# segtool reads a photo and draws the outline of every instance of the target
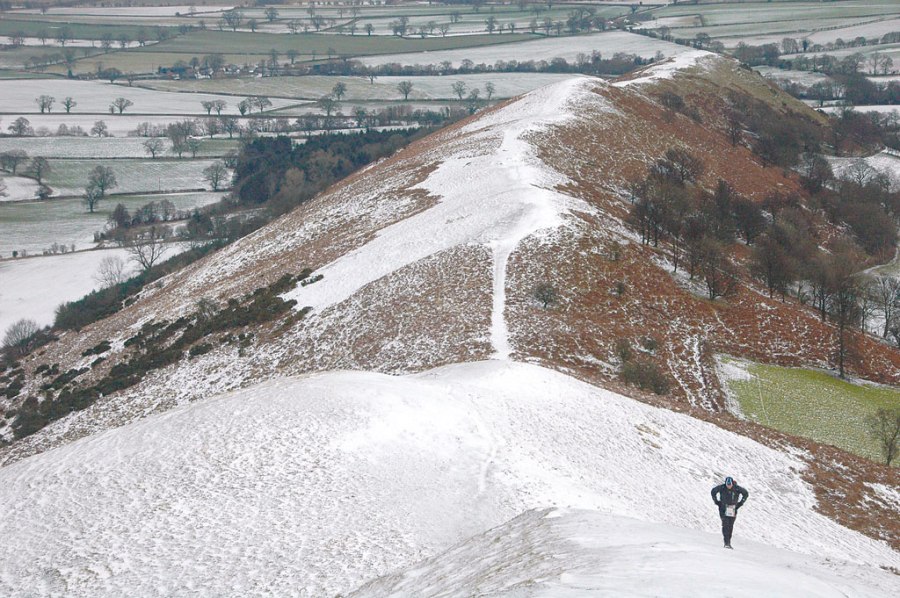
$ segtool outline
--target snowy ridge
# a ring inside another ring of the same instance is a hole
[[[585,204],[555,191],[554,187],[565,182],[564,177],[542,164],[528,140],[528,136],[550,126],[576,117],[578,106],[584,102],[602,102],[590,89],[598,82],[587,78],[574,78],[538,89],[474,122],[460,132],[467,142],[455,145],[454,152],[443,157],[440,166],[413,189],[423,189],[441,200],[433,207],[384,229],[371,242],[318,270],[325,277],[322,282],[287,293],[284,297],[297,300],[299,306],[310,306],[319,311],[345,300],[367,284],[422,259],[458,245],[477,244],[490,246],[494,258],[492,340],[497,356],[504,359],[510,352],[504,318],[506,269],[509,256],[522,239],[539,231],[560,226],[567,210],[573,207],[586,211],[591,209]]]
[[[591,555],[606,553],[614,562],[640,564],[649,551],[671,551],[659,563],[666,575],[677,576],[682,564],[721,550],[716,512],[708,490],[730,473],[752,492],[735,531],[736,546],[757,542],[816,556],[816,560],[795,555],[787,561],[825,573],[825,560],[856,562],[834,566],[850,573],[852,595],[863,595],[869,586],[888,588],[897,581],[878,566],[900,566],[900,556],[883,544],[840,526],[814,511],[814,492],[800,478],[803,461],[688,416],[654,408],[537,366],[494,360],[449,366],[414,376],[397,377],[365,372],[338,372],[272,381],[220,397],[201,401],[69,444],[0,469],[0,499],[6,511],[0,521],[0,595],[135,596],[242,595],[331,596],[430,557],[534,508],[573,507],[617,516],[610,519],[587,517],[581,537]],[[766,573],[778,570],[775,550],[758,546],[758,596],[773,587]],[[641,541],[630,557],[620,546],[631,533]],[[647,536],[650,529],[661,529],[656,549]],[[666,525],[625,523],[623,516]]]
[[[659,80],[672,78],[676,72],[697,66],[708,60],[720,60],[717,54],[703,50],[693,50],[676,55],[660,63],[652,65],[638,72],[637,77],[614,82],[613,85],[617,87],[624,87],[649,83]]]
[[[719,534],[699,532],[657,523],[651,523],[584,510],[532,510],[498,527],[462,543],[405,571],[378,579],[350,594],[347,598],[453,597],[490,596],[496,598],[527,596],[537,598],[584,598],[613,596],[727,597],[795,596],[799,587],[806,598],[881,597],[895,587],[889,574],[876,575],[872,580],[866,567],[829,559],[806,556],[744,540],[736,542],[737,551],[724,551],[718,544]]]

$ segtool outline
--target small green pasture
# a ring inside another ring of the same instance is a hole
[[[867,433],[865,419],[879,409],[900,406],[900,389],[881,386],[854,384],[821,371],[783,367],[738,361],[725,358],[726,371],[733,367],[743,369],[747,376],[732,376],[727,380],[728,388],[736,399],[744,416],[756,422],[790,434],[801,436],[834,446],[876,461],[882,461],[877,444]]]

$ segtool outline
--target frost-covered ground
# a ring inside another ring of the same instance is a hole
[[[223,100],[228,104],[223,113],[239,115],[237,106],[242,98],[227,95],[185,94],[157,91],[100,81],[83,81],[54,78],[47,79],[0,80],[0,95],[3,99],[2,110],[11,115],[3,117],[5,122],[11,122],[18,113],[24,113],[31,120],[29,113],[39,113],[35,99],[41,95],[51,95],[57,102],[52,106],[53,114],[65,116],[88,113],[102,115],[114,121],[114,115],[109,114],[109,106],[117,97],[125,97],[135,104],[126,110],[125,115],[144,114],[189,115],[206,116],[206,110],[201,106],[202,101]],[[61,103],[65,97],[72,97],[77,103],[71,115],[66,115]],[[272,99],[273,109],[289,105],[291,101]]]
[[[22,318],[32,319],[42,326],[52,324],[57,307],[62,303],[78,299],[100,286],[94,277],[103,258],[116,255],[127,262],[130,258],[124,249],[89,251],[51,256],[42,256],[0,261],[0,335],[12,324]]]
[[[609,57],[618,52],[637,54],[646,57],[652,57],[659,51],[669,57],[691,49],[684,46],[645,36],[619,31],[609,31],[596,34],[554,38],[505,44],[488,47],[366,57],[361,59],[364,64],[375,65],[391,63],[412,64],[438,64],[446,60],[457,66],[462,60],[469,59],[476,63],[493,64],[498,61],[507,61],[550,60],[558,56],[572,62],[580,52],[589,55],[596,49],[605,57]]]
[[[449,366],[414,376],[397,377],[365,372],[340,372],[272,381],[231,394],[187,405],[71,444],[0,469],[0,495],[5,511],[0,523],[0,593],[5,595],[142,596],[235,595],[328,596],[349,591],[372,577],[402,569],[533,509],[552,507],[587,509],[618,517],[581,514],[563,517],[555,531],[552,522],[526,517],[497,532],[498,542],[468,544],[478,558],[453,571],[440,577],[440,566],[430,562],[406,577],[414,591],[395,595],[429,595],[426,585],[474,595],[467,569],[492,588],[531,570],[557,572],[533,579],[561,592],[528,595],[574,596],[604,579],[621,591],[633,584],[634,595],[646,595],[650,576],[660,583],[659,595],[684,595],[690,577],[719,553],[722,568],[765,595],[793,581],[860,594],[896,589],[896,578],[878,567],[900,565],[900,556],[888,547],[838,525],[814,511],[814,491],[800,479],[803,461],[689,416],[654,408],[537,366],[498,360]],[[736,554],[722,553],[718,516],[708,491],[726,475],[733,475],[752,493],[735,527]],[[555,545],[573,558],[550,561],[544,554]],[[628,567],[625,571],[602,567],[603,558]],[[515,551],[532,540],[537,551]],[[491,558],[508,566],[487,567]]]

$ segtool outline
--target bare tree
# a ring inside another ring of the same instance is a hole
[[[462,81],[457,81],[452,84],[452,90],[461,102],[465,96],[467,89],[466,83]]]
[[[26,171],[37,180],[39,184],[42,184],[42,179],[52,171],[51,165],[47,159],[43,157],[37,156],[32,159]]]
[[[163,233],[158,231],[156,227],[152,227],[149,232],[149,236],[145,238],[132,237],[127,243],[126,248],[132,259],[145,271],[149,270],[157,263],[167,250]]]
[[[886,465],[890,466],[900,451],[900,408],[895,407],[890,409],[881,408],[873,415],[868,417],[866,421],[870,435],[876,440]]]
[[[101,121],[96,121],[90,131],[92,135],[96,135],[99,137],[105,137],[109,136],[108,127],[104,121],[100,120]]]
[[[45,95],[41,95],[35,99],[35,100],[42,114],[46,111],[47,113],[51,112],[52,105],[55,103],[55,99],[53,96]]]
[[[213,191],[218,191],[221,184],[223,184],[227,176],[227,168],[223,161],[215,161],[203,170],[204,178],[209,182],[213,189]]]
[[[111,108],[115,108],[120,115],[129,107],[133,106],[133,102],[128,99],[123,97],[119,97],[114,100],[111,105]]]
[[[165,149],[165,144],[162,139],[155,137],[146,140],[142,144],[146,152],[150,154],[152,159],[155,159],[159,153],[162,153]]]
[[[31,341],[41,329],[35,321],[28,319],[21,319],[9,326],[6,331],[3,340],[3,348],[8,352],[14,356],[21,356],[27,354],[30,348]]]
[[[108,288],[123,283],[129,278],[127,264],[120,256],[107,256],[102,259],[94,278],[97,283],[103,288]]]
[[[347,87],[345,83],[340,81],[334,85],[332,90],[332,94],[337,101],[341,101],[346,94],[347,90]]]
[[[19,165],[29,158],[27,154],[24,150],[18,149],[14,150],[10,150],[0,153],[0,164],[2,168],[15,175]]]
[[[20,137],[33,135],[34,133],[33,129],[30,124],[30,121],[24,117],[19,117],[11,123],[7,128],[11,135]]]
[[[96,206],[102,198],[102,195],[99,189],[95,185],[89,184],[85,189],[83,200],[83,202],[88,209],[90,213],[93,213]]]
[[[895,321],[900,311],[900,279],[892,276],[877,276],[870,284],[869,291],[878,307],[884,317],[884,325],[882,333],[882,338],[887,338],[890,333],[891,324]]]
[[[66,97],[62,102],[62,104],[65,109],[67,114],[70,113],[71,109],[75,107],[78,103],[71,97]]]
[[[487,100],[490,101],[492,97],[496,90],[495,86],[493,82],[489,81],[485,83],[485,92],[487,96]]]
[[[398,91],[404,96],[404,100],[408,100],[408,94],[412,91],[413,87],[412,81],[405,80],[398,83],[397,86]]]
[[[118,185],[114,171],[109,167],[97,165],[89,174],[88,184],[94,186],[99,190],[101,198],[105,195],[108,190],[113,188]]]
[[[233,9],[228,11],[223,14],[223,19],[226,25],[230,27],[235,31],[243,23],[244,15],[242,11],[238,9]]]

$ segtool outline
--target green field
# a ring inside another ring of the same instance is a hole
[[[821,371],[773,366],[739,361],[724,357],[723,363],[729,389],[737,401],[741,412],[749,419],[781,431],[829,444],[876,461],[882,461],[877,444],[866,432],[865,418],[879,409],[900,406],[900,389],[880,386],[852,384]],[[735,368],[744,371],[743,375],[727,376]]]

